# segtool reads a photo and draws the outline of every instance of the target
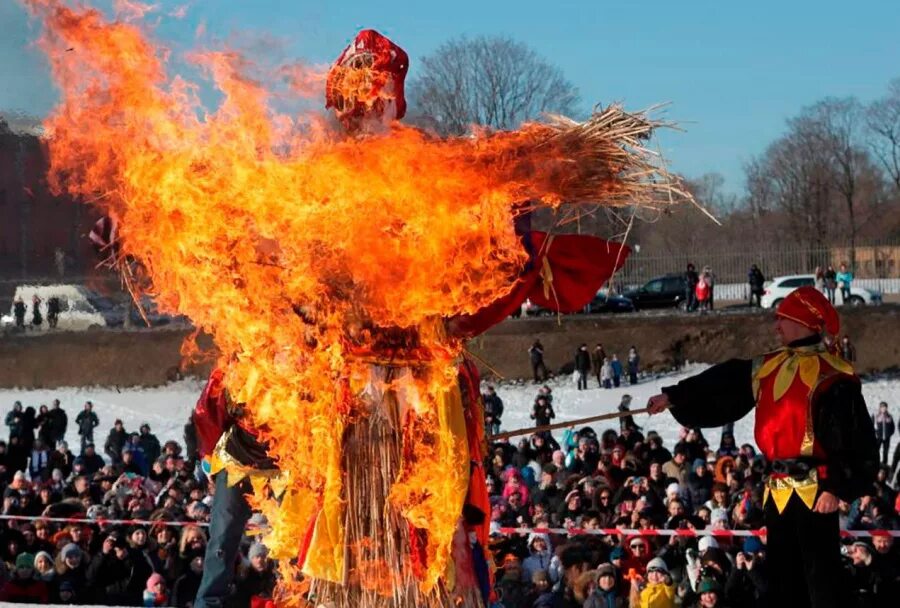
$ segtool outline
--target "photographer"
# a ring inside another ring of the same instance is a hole
[[[735,561],[735,567],[728,579],[725,588],[725,595],[731,608],[755,608],[768,605],[767,593],[768,589],[768,582],[763,543],[756,537],[749,537],[744,541],[741,552],[737,554]]]

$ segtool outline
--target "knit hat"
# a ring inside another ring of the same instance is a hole
[[[711,511],[710,518],[711,523],[714,523],[718,521],[723,521],[728,522],[728,514],[726,509],[722,508],[716,508]]]
[[[616,546],[611,550],[609,558],[611,562],[612,561],[618,559],[623,559],[625,555],[624,549],[620,546]]]
[[[751,536],[746,539],[743,544],[742,550],[747,553],[757,553],[763,550],[763,545],[760,539],[756,537]]]
[[[699,582],[698,589],[698,593],[702,594],[709,592],[719,594],[721,594],[721,587],[719,583],[713,578],[704,578]]]
[[[33,554],[27,553],[20,553],[17,557],[15,562],[16,568],[33,569],[35,559]]]
[[[706,467],[706,463],[703,459],[699,458],[698,458],[694,460],[692,467],[693,469],[700,468],[704,468]]]
[[[611,576],[615,577],[615,569],[613,565],[609,563],[603,563],[598,566],[597,571],[598,578],[605,576]]]
[[[65,559],[68,557],[82,557],[82,550],[77,544],[73,543],[67,543],[61,551],[62,558]]]
[[[248,558],[252,559],[255,557],[259,557],[266,558],[268,555],[268,550],[264,544],[258,542],[254,542],[250,547],[248,553]]]
[[[35,562],[36,562],[38,558],[42,556],[46,558],[52,565],[54,561],[53,558],[48,552],[44,551],[39,551],[35,556]]]
[[[165,587],[165,580],[162,575],[158,573],[153,573],[148,579],[146,585],[146,590],[150,592],[155,592],[155,586],[161,582]]]
[[[59,592],[62,593],[64,592],[75,593],[76,589],[74,583],[71,581],[66,580],[61,582],[59,586]]]
[[[719,548],[719,544],[715,538],[711,536],[704,536],[699,540],[698,545],[698,549],[701,554],[705,552],[711,548]]]
[[[667,573],[670,572],[666,563],[663,559],[659,557],[655,557],[648,562],[647,567],[648,572],[652,570],[658,570]]]

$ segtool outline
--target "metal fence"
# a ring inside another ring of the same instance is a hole
[[[655,277],[673,273],[683,273],[690,262],[699,273],[706,266],[712,271],[716,284],[717,298],[742,299],[748,296],[745,291],[750,267],[756,263],[767,279],[787,275],[813,273],[817,267],[826,268],[830,265],[837,269],[842,262],[850,263],[851,253],[849,246],[841,245],[828,248],[794,248],[762,249],[750,252],[721,252],[695,251],[669,255],[647,254],[635,246],[624,266],[613,280],[614,289],[620,290],[641,285]],[[854,266],[855,284],[876,289],[885,293],[897,293],[900,276],[900,240],[883,243],[868,243],[857,245]],[[726,296],[725,289],[731,294]]]

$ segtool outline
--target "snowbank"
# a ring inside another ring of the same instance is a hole
[[[142,422],[148,423],[161,442],[171,439],[183,444],[183,428],[204,384],[197,380],[185,380],[158,388],[71,388],[40,390],[0,389],[0,411],[3,415],[10,410],[14,401],[19,400],[26,406],[48,405],[57,397],[69,416],[67,439],[71,449],[77,453],[80,445],[75,418],[86,400],[91,400],[100,422],[93,436],[100,452],[106,437],[116,418],[122,418],[128,431],[137,431]],[[703,370],[708,366],[693,364],[679,372],[645,379],[637,385],[610,389],[597,389],[595,380],[591,379],[591,388],[580,392],[571,378],[558,379],[549,384],[553,389],[555,411],[559,422],[615,411],[623,395],[628,393],[633,397],[632,408],[643,408],[648,399],[662,388]],[[505,403],[504,431],[533,426],[529,417],[537,386],[529,384],[498,384],[497,391]],[[874,412],[880,401],[886,401],[894,411],[900,404],[900,378],[867,380],[862,387],[870,410]],[[652,418],[646,415],[635,416],[636,421],[645,431],[653,429],[659,432],[669,448],[678,441],[679,426],[668,413]],[[753,443],[753,413],[735,424],[736,441]],[[717,445],[719,432],[711,429],[705,433],[711,444]],[[618,427],[617,421],[597,423],[595,430]]]
[[[609,389],[598,388],[595,379],[591,378],[588,390],[578,391],[573,377],[558,379],[548,384],[553,390],[553,403],[557,418],[554,423],[616,411],[623,395],[628,394],[632,396],[632,409],[643,408],[651,396],[659,393],[661,388],[704,370],[709,366],[693,364],[679,372],[647,379],[636,385]],[[502,421],[503,431],[533,426],[533,422],[529,417],[538,386],[529,384],[501,385],[496,386],[498,394],[504,402],[505,409]],[[896,409],[900,404],[900,378],[870,380],[863,383],[863,393],[871,412],[875,412],[879,402],[886,401],[896,416]],[[678,440],[680,426],[668,413],[657,416],[635,415],[635,421],[644,431],[655,430],[662,436],[665,445],[671,448]],[[738,445],[745,443],[755,444],[753,437],[754,416],[752,412],[735,424],[735,435]],[[717,430],[711,429],[703,432],[711,446],[717,447],[721,435]],[[617,420],[596,423],[593,427],[598,433],[607,428],[619,429]],[[557,431],[555,436],[559,437],[562,431]]]

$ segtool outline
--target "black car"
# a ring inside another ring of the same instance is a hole
[[[629,298],[619,295],[612,295],[602,292],[596,295],[588,305],[587,310],[588,314],[609,313],[632,312],[635,310],[634,304]]]
[[[649,281],[644,285],[637,289],[626,291],[625,296],[632,301],[635,309],[679,307],[684,306],[687,290],[687,282],[684,275],[672,274],[655,278]]]

